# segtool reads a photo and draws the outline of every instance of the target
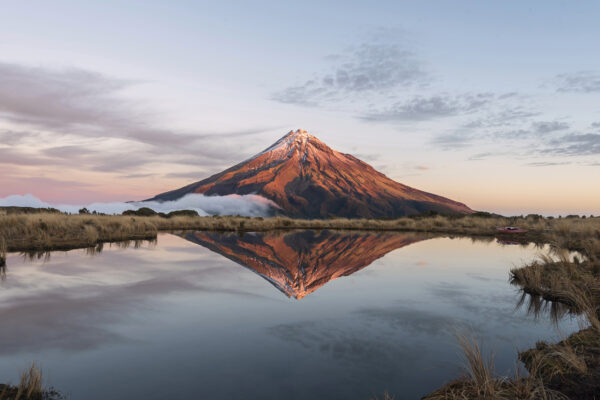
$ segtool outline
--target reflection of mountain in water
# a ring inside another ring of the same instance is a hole
[[[266,279],[288,296],[300,299],[316,290],[328,282],[341,276],[347,276],[369,265],[374,261],[391,251],[427,238],[411,234],[402,234],[391,232],[367,233],[356,233],[321,231],[295,231],[286,233],[277,232],[263,233],[252,233],[241,236],[232,233],[224,234],[209,232],[191,232],[180,235],[185,239],[203,246],[228,258],[254,271]]]

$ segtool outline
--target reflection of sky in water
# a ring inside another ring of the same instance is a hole
[[[287,298],[256,274],[209,250],[174,236],[160,235],[157,245],[125,250],[107,246],[100,255],[92,257],[81,250],[53,253],[49,261],[26,261],[18,254],[9,254],[6,280],[0,282],[0,379],[16,381],[18,371],[34,360],[39,362],[51,384],[77,399],[163,399],[167,398],[254,399],[366,399],[387,390],[399,399],[416,399],[457,375],[458,351],[452,336],[453,329],[470,328],[495,355],[499,372],[508,372],[516,363],[516,350],[533,346],[538,339],[557,339],[551,323],[514,309],[520,295],[508,283],[508,268],[530,260],[538,251],[532,247],[506,246],[463,239],[438,238],[416,243],[392,252],[357,273],[330,282],[300,301]],[[564,335],[577,328],[576,322],[568,320],[561,323]]]

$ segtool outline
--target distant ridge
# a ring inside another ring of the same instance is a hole
[[[291,217],[310,218],[344,217],[359,218],[398,217],[432,211],[443,213],[473,213],[471,209],[464,204],[444,197],[418,190],[394,181],[354,156],[335,151],[305,130],[291,131],[265,150],[245,161],[217,174],[179,189],[160,194],[149,200],[158,201],[175,200],[187,194],[196,193],[207,195],[258,194],[276,203],[280,208],[277,212]]]

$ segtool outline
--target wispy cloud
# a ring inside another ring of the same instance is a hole
[[[600,134],[591,133],[587,134],[580,134],[572,133],[550,141],[550,148],[544,151],[546,153],[550,153],[573,156],[594,155],[600,154]]]
[[[600,92],[600,73],[589,71],[579,71],[577,72],[566,73],[555,76],[555,80],[556,90],[559,92],[578,92],[587,93]]]
[[[540,134],[544,134],[559,131],[565,130],[570,128],[570,124],[566,122],[562,121],[539,121],[533,123],[532,126],[534,132]]]
[[[298,85],[288,87],[273,94],[272,98],[278,102],[310,106],[315,106],[328,101],[370,93],[389,92],[399,88],[415,86],[424,84],[428,81],[429,75],[414,52],[407,49],[401,41],[394,41],[387,36],[377,38],[372,41],[362,43],[335,57],[329,57],[334,62],[329,71],[320,73]]]
[[[572,126],[568,123],[563,121],[533,121],[529,127],[514,129],[501,129],[493,131],[492,136],[497,139],[529,139],[533,138],[537,139],[569,129]]]
[[[0,63],[0,117],[8,121],[36,128],[97,138],[102,137],[110,137],[127,138],[144,143],[168,148],[187,145],[197,139],[193,134],[179,132],[158,128],[150,123],[152,114],[149,110],[144,110],[140,105],[125,100],[120,94],[126,89],[141,83],[106,76],[95,72],[81,69],[72,69],[57,70],[6,63]]]
[[[467,94],[457,95],[441,94],[428,97],[420,96],[416,96],[406,101],[397,102],[388,108],[371,112],[363,116],[362,119],[372,121],[411,121],[428,120],[438,118],[470,113],[479,109],[490,103],[496,97],[490,93],[476,93],[474,94]]]
[[[15,128],[0,130],[0,163],[17,167],[32,166],[59,166],[80,171],[85,170],[106,173],[118,172],[125,175],[143,177],[147,172],[139,172],[140,167],[156,164],[178,164],[184,166],[194,165],[196,171],[205,167],[220,169],[249,156],[242,147],[229,145],[238,139],[263,132],[262,128],[249,128],[226,132],[186,131],[162,128],[155,110],[139,101],[126,100],[123,93],[141,82],[116,78],[83,69],[52,69],[0,62],[0,121]]]
[[[532,118],[541,115],[539,111],[531,109],[531,107],[518,104],[509,104],[479,115],[474,119],[462,126],[465,128],[471,129],[492,128],[496,128],[510,126],[522,126]],[[497,99],[501,99],[500,95]]]
[[[526,163],[525,165],[529,166],[540,167],[555,166],[559,166],[571,164],[570,162],[561,162],[545,161],[542,161],[538,162],[534,162]]]
[[[279,207],[273,202],[263,197],[255,195],[206,196],[199,194],[189,194],[177,200],[161,202],[154,201],[136,202],[118,202],[81,204],[77,205],[51,204],[43,201],[32,195],[11,195],[0,199],[0,206],[14,206],[43,208],[54,207],[64,212],[77,213],[79,209],[85,207],[90,211],[95,211],[110,214],[120,214],[127,210],[133,210],[143,207],[148,207],[158,212],[167,212],[186,209],[197,211],[201,216],[214,215],[234,215],[257,216],[266,216]]]
[[[434,138],[432,141],[433,144],[443,149],[447,150],[460,148],[468,146],[472,140],[470,136],[463,134],[448,134],[444,135],[440,135]]]
[[[477,161],[485,159],[491,157],[495,155],[495,153],[489,152],[484,152],[480,153],[474,154],[467,159],[470,161]]]
[[[132,174],[122,175],[121,178],[127,179],[131,179],[146,178],[155,176],[158,174],[150,173],[134,173],[136,174]],[[196,178],[198,176],[197,174]]]
[[[10,146],[19,144],[24,142],[29,139],[39,137],[38,133],[30,131],[22,130],[24,131],[12,130],[2,130],[0,133],[0,144],[6,145]]]

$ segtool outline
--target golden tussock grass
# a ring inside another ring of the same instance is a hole
[[[493,356],[485,357],[477,341],[466,334],[457,334],[456,337],[462,351],[465,362],[463,367],[465,374],[454,381],[449,383],[438,390],[424,397],[423,400],[473,400],[477,399],[486,400],[562,400],[568,398],[558,392],[548,389],[537,372],[537,367],[532,365],[529,374],[523,374],[521,370],[516,368],[514,377],[506,377],[498,376],[494,370]]]
[[[43,382],[43,378],[41,370],[34,362],[31,366],[21,373],[20,379],[17,385],[6,385],[0,384],[0,400],[50,400],[63,398],[59,393],[51,389],[45,389]]]
[[[193,230],[238,231],[256,231],[306,229],[406,231],[491,237],[499,236],[496,227],[509,225],[527,229],[528,233],[521,235],[505,235],[506,240],[520,240],[551,244],[552,252],[529,265],[511,270],[511,283],[521,286],[525,293],[565,305],[573,312],[583,316],[590,328],[580,332],[586,340],[573,340],[544,347],[526,357],[529,376],[500,377],[494,374],[492,360],[484,358],[477,343],[465,337],[458,339],[466,360],[466,375],[423,398],[428,400],[447,399],[513,399],[532,400],[561,399],[566,398],[554,389],[569,377],[600,382],[600,377],[596,374],[600,367],[599,323],[600,285],[600,218],[577,218],[551,219],[534,216],[509,218],[474,215],[459,217],[434,216],[385,220],[339,218],[316,220],[304,220],[281,217],[270,218],[177,216],[172,218],[131,216],[69,215],[55,214],[0,215],[0,263],[7,251],[47,250],[83,247],[101,249],[102,242],[148,239],[156,238],[158,231]],[[580,256],[572,257],[565,249],[580,251]]]
[[[283,217],[257,218],[227,216],[205,217],[179,216],[168,218],[157,216],[124,216],[42,214],[12,214],[0,216],[0,256],[3,251],[58,249],[95,246],[99,242],[115,241],[131,239],[146,239],[155,237],[159,231],[183,230],[249,231],[260,231],[290,229],[314,229],[404,231],[490,236],[497,235],[496,226],[516,225],[529,230],[527,234],[518,236],[519,238],[541,242],[563,236],[555,233],[568,231],[571,243],[559,243],[564,247],[577,249],[586,245],[582,238],[593,236],[600,236],[600,218],[547,219],[536,217],[514,218],[473,216],[472,215],[459,217],[437,216],[383,220],[377,219],[352,219],[342,218],[309,220],[295,219]],[[512,240],[516,236],[509,236]]]
[[[507,399],[597,399],[600,392],[600,236],[597,219],[566,219],[546,221],[538,236],[551,245],[550,251],[539,256],[538,260],[522,267],[511,269],[510,282],[522,289],[521,305],[529,298],[528,309],[537,315],[545,307],[556,320],[568,313],[578,316],[585,328],[556,344],[538,343],[535,348],[521,353],[519,357],[524,363],[529,373],[525,375],[516,370],[515,376],[510,378],[495,375],[491,358],[484,358],[477,342],[465,336],[456,337],[466,358],[466,374],[424,398],[428,400]],[[578,250],[576,255],[567,250]]]
[[[595,232],[589,232],[585,237],[573,237],[573,233],[563,227],[559,235],[555,235],[550,241],[553,245],[553,249],[549,254],[541,255],[539,259],[525,266],[511,270],[511,282],[521,288],[524,296],[531,296],[530,305],[536,303],[538,298],[566,306],[568,312],[578,317],[584,329],[555,344],[539,342],[535,348],[521,353],[520,357],[530,371],[534,364],[540,376],[549,387],[559,390],[572,398],[583,399],[595,399],[600,391],[600,236]],[[571,256],[564,250],[567,245],[578,250],[579,255]]]

